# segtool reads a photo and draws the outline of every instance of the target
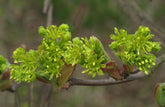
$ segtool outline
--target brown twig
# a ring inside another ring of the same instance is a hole
[[[29,84],[28,89],[28,101],[29,107],[33,107],[33,82]]]
[[[14,107],[21,107],[20,98],[19,93],[18,95],[17,89],[14,93],[14,98],[15,102]]]
[[[135,80],[136,80],[146,77],[151,76],[149,75],[145,75],[144,72],[138,72],[139,70],[137,69],[133,71],[137,73],[132,74],[125,79],[121,80],[108,79],[96,80],[86,80],[82,79],[72,78],[68,81],[69,85],[68,88],[71,86],[77,85],[86,86],[100,86],[109,85],[113,85],[120,84],[128,82]],[[165,54],[161,55],[161,56],[157,58],[156,62],[156,66],[152,67],[151,71],[155,70],[159,65],[165,61]]]
[[[51,85],[49,89],[48,94],[46,99],[47,105],[46,107],[49,107],[50,105],[50,101],[53,90],[53,85]]]
[[[44,2],[43,13],[46,14],[50,3],[50,0],[45,0]]]
[[[52,19],[53,7],[51,3],[50,4],[48,9],[47,22],[47,26],[50,26],[52,23]]]
[[[139,72],[135,74],[131,74],[127,79],[119,80],[115,81],[117,80],[109,79],[95,80],[88,80],[80,79],[72,78],[69,80],[70,86],[76,85],[89,86],[98,86],[113,85],[120,84],[128,82],[142,78],[146,77],[146,76],[143,72]]]
[[[81,0],[81,2],[74,16],[73,21],[74,22],[72,22],[75,27],[76,27],[77,31],[77,35],[79,35],[81,27],[84,17],[86,10],[85,3],[84,5],[84,0]]]
[[[46,26],[50,26],[52,23],[52,18],[53,10],[53,6],[51,0],[45,0],[44,2],[43,13],[46,14],[47,14],[47,19]]]

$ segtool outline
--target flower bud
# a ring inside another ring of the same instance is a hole
[[[46,29],[42,26],[40,26],[38,30],[40,36],[45,37],[46,35]]]

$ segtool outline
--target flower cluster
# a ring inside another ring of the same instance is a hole
[[[39,47],[38,52],[40,57],[39,59],[40,67],[39,67],[45,74],[46,75],[48,74],[50,80],[54,77],[59,77],[61,68],[64,64],[63,57],[64,52],[66,49],[65,44],[66,44],[70,41],[71,37],[71,33],[67,30],[69,30],[69,27],[67,25],[63,24],[61,26],[57,27],[53,25],[48,27],[47,29],[43,29],[43,27],[40,27],[39,31],[40,35],[43,35],[44,39],[43,37],[42,45]],[[58,41],[57,39],[59,39],[59,43]]]
[[[105,68],[105,66],[106,68],[105,63],[111,60],[103,49],[104,49],[100,41],[95,37],[90,37],[89,41],[88,42],[87,38],[83,39],[85,43],[83,54],[83,56],[86,58],[83,58],[82,62],[82,66],[88,69],[82,72],[83,73],[90,72],[87,74],[92,75],[92,77],[95,77],[96,73],[100,75],[104,74],[103,73],[101,69],[101,68]]]
[[[79,64],[83,66],[81,67],[88,68],[81,73],[84,73],[88,72],[89,75],[92,75],[93,78],[94,76],[95,78],[96,74],[102,75],[103,73],[101,69],[105,67],[105,63],[111,60],[105,52],[101,43],[96,37],[92,36],[89,40],[87,38],[83,38],[79,39],[78,37],[73,39],[73,42],[70,42],[67,47],[67,51],[65,51],[64,58],[66,62],[72,64],[72,65]]]
[[[71,40],[67,45],[67,49],[64,54],[64,58],[66,63],[68,64],[72,64],[74,67],[75,64],[79,64],[81,62],[83,55],[82,57],[83,45],[83,41],[81,40],[77,37],[73,39],[71,43]]]
[[[30,82],[34,80],[35,80],[36,76],[35,73],[34,73],[38,66],[38,62],[37,64],[38,58],[38,53],[34,50],[30,50],[29,52],[25,52],[25,49],[20,47],[21,48],[18,48],[14,51],[13,56],[14,60],[15,58],[14,62],[15,64],[10,65],[10,69],[11,73],[9,74],[11,74],[10,79],[13,79],[17,81],[18,82],[24,81],[25,82]]]
[[[145,74],[148,74],[148,69],[152,66],[150,65],[155,65],[155,61],[156,57],[150,52],[153,51],[157,52],[159,51],[161,47],[160,46],[160,42],[152,42],[151,40],[154,35],[150,34],[150,30],[149,28],[144,26],[140,26],[138,30],[134,33],[136,34],[127,34],[127,31],[126,31],[122,29],[119,32],[117,28],[115,28],[115,36],[114,34],[110,35],[111,39],[115,40],[110,44],[110,47],[122,61],[123,63],[127,65],[131,65],[135,64],[139,69],[140,70],[145,72]]]
[[[31,50],[27,51],[23,48],[18,48],[13,52],[14,64],[10,65],[11,76],[10,78],[15,80],[18,82],[24,81],[25,82],[30,82],[34,80],[38,77],[44,79],[48,81],[52,81],[57,80],[56,84],[60,86],[69,79],[74,70],[75,65],[78,64],[87,69],[81,73],[87,73],[93,77],[97,74],[102,75],[103,73],[103,68],[107,67],[106,63],[111,61],[111,60],[104,50],[104,49],[101,43],[97,38],[93,36],[88,39],[86,38],[80,38],[76,37],[71,40],[71,34],[69,31],[69,25],[63,24],[58,27],[53,25],[46,28],[46,29],[42,26],[39,27],[39,34],[43,37],[42,44],[38,48],[38,50]],[[152,42],[151,40],[153,36],[150,32],[149,28],[142,26],[140,26],[138,30],[135,34],[127,34],[126,30],[121,29],[119,32],[117,28],[115,28],[115,34],[117,35],[112,34],[111,39],[115,40],[110,45],[110,47],[123,62],[126,68],[132,68],[135,64],[139,69],[139,70],[143,71],[148,75],[148,69],[152,66],[150,65],[155,65],[155,61],[156,57],[151,53],[152,50],[156,52],[160,50],[160,42]],[[5,66],[1,64],[1,62],[4,63],[4,61],[1,61],[2,58],[0,56],[0,63],[2,67],[1,68],[0,71],[4,71],[2,69],[5,69]],[[130,69],[129,74],[132,69]]]
[[[10,78],[15,80],[18,82],[24,81],[25,82],[30,82],[36,79],[36,77],[39,77],[43,79],[50,80],[58,80],[58,79],[61,75],[61,73],[62,67],[66,66],[66,64],[70,65],[71,63],[72,67],[77,64],[83,65],[81,66],[88,69],[82,72],[84,73],[89,72],[88,74],[93,76],[94,77],[97,73],[101,75],[103,73],[101,69],[101,68],[105,67],[105,63],[109,61],[110,61],[110,59],[105,52],[101,43],[97,38],[93,36],[89,40],[86,38],[81,38],[81,39],[77,37],[72,39],[72,42],[71,39],[71,33],[69,32],[69,28],[67,24],[63,24],[58,27],[53,25],[52,25],[46,28],[46,29],[42,26],[39,27],[39,33],[43,38],[42,43],[43,44],[38,47],[38,50],[31,50],[27,52],[24,48],[17,48],[13,53],[14,62],[15,64],[10,65],[11,76]]]
[[[64,64],[63,58],[63,54],[65,49],[65,44],[71,39],[71,35],[69,31],[68,32],[69,27],[67,25],[63,24],[62,25],[58,27],[53,25],[46,28],[45,30],[45,28],[41,26],[39,29],[39,33],[43,38],[42,43],[43,44],[38,47],[38,50],[31,50],[28,52],[25,51],[25,49],[21,48],[16,49],[13,53],[14,63],[16,64],[13,64],[10,66],[11,76],[10,78],[15,80],[18,82],[24,81],[25,82],[30,82],[36,79],[36,76],[42,77],[47,80],[50,80],[54,78],[59,77],[61,68]],[[57,39],[60,39],[58,43],[57,40]]]
[[[2,74],[7,68],[9,64],[7,60],[2,56],[0,54],[0,74]]]

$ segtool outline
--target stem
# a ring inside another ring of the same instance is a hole
[[[138,79],[140,79],[147,76],[142,72],[139,72],[135,74],[132,74],[126,79],[121,80],[117,80],[117,81],[113,79],[108,79],[94,80],[86,80],[74,78],[72,78],[69,80],[70,86],[76,85],[87,86],[100,86],[111,85],[120,84],[132,81]]]
[[[29,94],[28,99],[29,107],[33,107],[33,82],[30,84],[29,84],[28,88],[28,92]]]
[[[132,81],[146,77],[151,76],[149,75],[153,73],[152,72],[148,75],[144,75],[146,74],[143,72],[138,72],[139,70],[137,69],[132,72],[135,74],[130,74],[126,79],[120,80],[109,79],[95,80],[86,80],[82,79],[72,78],[68,81],[69,83],[68,89],[70,86],[78,85],[85,86],[100,86],[111,85],[120,84]],[[165,61],[165,54],[162,55],[156,59],[156,66],[153,66],[151,69],[151,71],[153,71],[162,63]],[[137,73],[134,73],[135,72]]]

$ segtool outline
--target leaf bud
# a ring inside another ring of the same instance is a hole
[[[42,26],[40,26],[38,30],[40,36],[45,37],[46,35],[46,29]]]

